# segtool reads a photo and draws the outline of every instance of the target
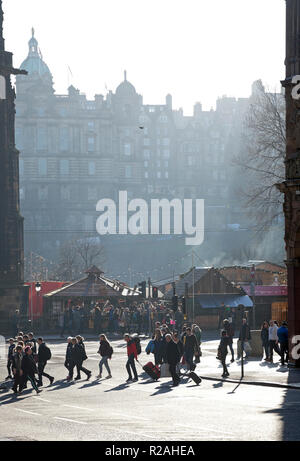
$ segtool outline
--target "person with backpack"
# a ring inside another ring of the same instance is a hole
[[[49,348],[45,343],[42,337],[38,338],[37,342],[39,346],[38,355],[38,386],[42,386],[43,385],[42,380],[42,376],[43,376],[49,379],[50,383],[51,386],[54,380],[54,377],[51,376],[44,372],[44,370],[47,364],[47,361],[51,359],[51,352]]]
[[[102,376],[102,371],[103,365],[105,366],[108,373],[108,376],[105,378],[108,379],[112,378],[111,371],[108,362],[109,359],[111,359],[113,353],[113,349],[108,340],[105,334],[101,334],[99,338],[100,340],[100,344],[98,352],[102,358],[101,359],[99,363],[99,375],[96,377],[101,380]]]
[[[137,349],[136,342],[129,334],[125,334],[124,337],[125,342],[126,340],[127,346],[127,351],[128,359],[126,364],[126,368],[128,373],[128,378],[126,382],[134,382],[138,381],[138,377],[136,369],[134,360],[138,360],[138,353]],[[132,370],[134,377],[134,379],[132,379],[132,375],[131,370]]]

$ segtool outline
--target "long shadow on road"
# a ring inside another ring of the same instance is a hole
[[[265,414],[276,414],[280,417],[282,424],[282,435],[281,440],[286,441],[300,441],[300,386],[299,390],[295,389],[287,389],[285,392],[283,401],[282,405],[278,408],[271,409],[266,411]],[[289,374],[288,379],[288,383],[291,384],[300,383],[300,370],[294,369],[287,369]]]

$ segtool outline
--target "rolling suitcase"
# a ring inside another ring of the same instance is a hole
[[[190,378],[198,385],[200,384],[202,380],[196,373],[192,372],[189,373],[189,378]]]
[[[157,381],[160,377],[160,372],[159,368],[152,363],[153,362],[148,362],[143,368],[143,369],[148,375],[150,377],[154,380]]]

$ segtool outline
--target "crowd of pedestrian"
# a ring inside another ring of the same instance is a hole
[[[131,333],[135,331],[138,335],[143,334],[150,334],[153,330],[154,326],[157,321],[168,326],[173,331],[174,327],[181,329],[184,320],[184,316],[180,309],[174,313],[173,309],[163,302],[152,302],[146,301],[141,303],[135,302],[129,305],[113,304],[108,301],[101,303],[100,301],[90,305],[81,304],[69,305],[62,314],[60,319],[61,337],[66,333],[72,336],[77,332],[92,331],[97,335],[101,333],[119,334],[123,335],[127,332]]]
[[[47,378],[52,385],[54,378],[46,373],[45,369],[47,362],[51,357],[51,351],[40,336],[37,340],[34,337],[33,333],[25,334],[20,331],[16,339],[10,337],[9,344],[7,367],[8,373],[6,380],[12,379],[14,380],[13,389],[14,394],[19,394],[27,387],[28,381],[37,394],[41,392],[39,387],[43,386],[43,377]]]
[[[288,362],[289,358],[288,347],[288,331],[287,322],[284,320],[279,328],[277,321],[270,320],[270,322],[264,321],[261,330],[261,339],[264,351],[265,357],[265,361],[273,363],[273,357],[274,351],[280,356],[281,364],[283,365]]]
[[[190,325],[183,323],[180,329],[171,323],[163,323],[156,319],[153,324],[151,338],[145,350],[147,354],[153,356],[153,367],[167,368],[172,378],[173,386],[179,386],[181,375],[193,372],[200,361],[201,353],[201,330],[198,324]],[[55,378],[44,371],[51,356],[51,351],[41,337],[35,339],[32,332],[27,334],[19,332],[16,338],[11,338],[9,342],[7,366],[8,374],[5,380],[14,379],[13,388],[14,394],[19,394],[30,384],[37,393],[41,392],[40,388],[43,384],[43,377],[49,380],[51,386]],[[288,362],[288,333],[287,322],[282,322],[280,328],[275,320],[263,323],[261,330],[261,339],[266,361],[273,363],[273,356],[274,350],[280,357],[282,365]],[[81,379],[81,373],[85,374],[88,381],[93,373],[82,365],[87,358],[83,336],[68,336],[64,366],[69,371],[66,378],[67,382]],[[235,327],[231,320],[223,319],[223,327],[217,357],[221,362],[223,369],[222,377],[229,377],[226,361],[228,353],[228,348],[231,353],[231,362],[234,362],[233,339],[235,335]],[[123,335],[127,348],[127,357],[126,369],[128,374],[127,383],[138,381],[138,373],[136,367],[141,348],[139,335],[128,332]],[[100,333],[98,353],[100,355],[98,379],[102,379],[104,366],[107,372],[106,380],[112,378],[111,368],[109,362],[112,358],[114,351],[105,333]],[[247,358],[251,350],[251,334],[247,319],[243,318],[238,340],[237,360],[245,353]],[[158,313],[156,305],[152,312]],[[146,308],[138,305],[137,310]],[[74,369],[76,369],[76,375],[74,378]],[[184,373],[181,371],[185,366]]]

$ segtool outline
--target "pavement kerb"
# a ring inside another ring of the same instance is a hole
[[[259,386],[272,387],[289,389],[300,390],[300,384],[299,382],[299,386],[298,386],[291,384],[284,384],[272,382],[262,381],[247,381],[243,379],[236,380],[230,379],[217,378],[205,376],[200,376],[201,379],[206,380],[216,381],[220,382],[238,384],[242,384]]]

